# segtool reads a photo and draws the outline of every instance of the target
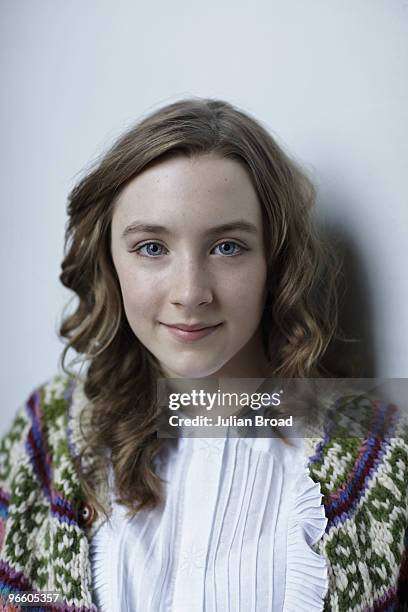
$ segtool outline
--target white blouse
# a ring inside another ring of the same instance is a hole
[[[312,482],[304,463],[303,440],[291,439],[292,446],[286,445],[278,438],[182,438],[167,441],[157,461],[157,471],[164,480],[165,502],[163,507],[139,512],[132,520],[126,518],[126,509],[113,501],[110,521],[104,522],[91,540],[91,559],[96,603],[100,612],[317,612],[323,610],[323,600],[328,588],[326,561],[311,548],[323,535],[327,523],[321,503],[320,484]]]

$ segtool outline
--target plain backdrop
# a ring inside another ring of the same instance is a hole
[[[408,377],[407,331],[408,255],[408,119],[408,0],[230,0],[137,2],[129,0],[2,0],[0,7],[1,85],[1,307],[1,383],[3,391],[0,435],[33,388],[55,374],[62,346],[57,334],[62,308],[70,296],[58,281],[62,255],[67,195],[82,171],[126,128],[146,113],[177,99],[192,96],[219,98],[230,101],[262,121],[285,150],[303,165],[318,187],[318,214],[344,253],[348,292],[343,314],[362,341],[367,376]]]

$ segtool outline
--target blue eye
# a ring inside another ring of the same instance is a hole
[[[149,242],[139,247],[136,251],[138,254],[147,257],[157,257],[164,254],[163,253],[164,247],[160,244],[156,242]],[[144,253],[143,249],[145,249]]]
[[[235,242],[231,241],[226,241],[217,245],[216,245],[215,249],[220,249],[219,254],[227,256],[232,256],[240,254],[242,250],[246,250],[245,248]]]

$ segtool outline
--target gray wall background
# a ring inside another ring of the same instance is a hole
[[[188,2],[184,0],[148,4],[129,0],[35,0],[3,0],[0,7],[1,95],[1,300],[2,325],[1,366],[3,404],[0,425],[0,435],[30,391],[55,373],[62,346],[56,335],[62,308],[70,296],[58,282],[63,243],[66,198],[80,171],[141,115],[174,100],[191,95],[227,99],[256,116],[269,128],[280,144],[305,166],[318,188],[318,211],[334,239],[339,240],[345,258],[348,287],[343,318],[363,340],[367,376],[407,377],[408,209],[407,203],[408,109],[408,0],[281,0]]]

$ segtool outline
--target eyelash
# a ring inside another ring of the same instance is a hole
[[[165,247],[156,241],[150,241],[141,245],[132,251],[136,253],[138,256],[143,257],[154,259],[159,257],[163,254],[157,255],[142,255],[140,252],[142,248],[152,245],[156,245],[160,247],[165,248]],[[222,254],[226,257],[234,257],[242,254],[243,251],[248,251],[249,249],[240,244],[235,241],[231,240],[226,240],[217,244],[214,249],[222,245],[227,244],[232,244],[236,247],[238,247],[240,251],[237,253],[232,254],[234,255]]]

